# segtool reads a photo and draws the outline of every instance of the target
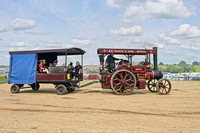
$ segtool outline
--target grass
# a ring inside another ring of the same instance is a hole
[[[5,79],[5,78],[0,76],[0,84],[4,84],[7,83],[7,79]]]

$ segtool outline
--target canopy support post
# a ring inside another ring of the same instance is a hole
[[[83,55],[81,55],[81,66],[83,67]],[[82,69],[82,74],[83,72],[83,68]]]
[[[67,51],[65,54],[65,68],[64,66],[65,70],[65,81],[67,78]]]

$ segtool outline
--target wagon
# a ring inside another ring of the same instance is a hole
[[[148,88],[150,92],[157,92],[160,94],[169,94],[170,91],[172,86],[169,80],[163,78],[163,74],[162,72],[158,70],[157,62],[158,54],[158,48],[156,47],[151,48],[153,49],[110,49],[100,48],[96,51],[99,56],[101,66],[99,70],[101,76],[101,80],[100,80],[102,88],[105,89],[111,89],[117,94],[121,94],[125,95],[127,94],[131,94],[134,89],[143,89]],[[126,60],[120,60],[117,65],[114,72],[110,71],[108,67],[105,67],[105,59],[104,59],[107,55],[112,54],[112,53],[116,55],[123,55],[128,59]],[[133,65],[133,60],[140,55],[146,56],[145,57],[146,62],[142,62],[136,65]],[[153,57],[153,61],[151,63],[151,61]]]
[[[73,80],[69,73],[67,73],[66,68],[68,60],[68,56],[80,56],[81,64],[83,67],[83,56],[85,52],[85,51],[79,48],[69,48],[67,49],[60,49],[44,50],[22,51],[11,51],[9,52],[10,56],[10,61],[8,78],[8,82],[9,84],[13,84],[10,89],[12,93],[18,93],[22,87],[26,84],[30,85],[33,91],[37,91],[40,87],[40,83],[50,83],[55,85],[56,91],[58,95],[61,95],[66,93],[67,92],[73,92],[78,83],[83,80],[83,70],[81,74],[77,75],[78,78],[74,79]],[[48,66],[48,64],[53,62],[53,61],[58,59],[58,56],[64,56],[65,61],[64,62],[64,66],[60,66],[52,67]],[[38,61],[41,60],[45,61],[47,69],[49,69],[49,73],[42,73],[38,71]]]

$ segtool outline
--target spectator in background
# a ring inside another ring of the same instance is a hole
[[[58,61],[56,59],[53,63],[52,67],[58,66],[57,65]]]

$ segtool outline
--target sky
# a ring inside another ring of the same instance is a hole
[[[199,0],[0,0],[0,65],[9,65],[9,51],[51,49],[55,49],[75,47],[79,47],[83,49],[87,52],[84,57],[84,65],[98,65],[99,63],[97,52],[97,48],[121,48],[138,49],[151,48],[154,46],[158,46],[158,56],[159,62],[163,62],[169,64],[179,63],[181,60],[185,60],[188,64],[194,61],[200,61],[200,4]]]

